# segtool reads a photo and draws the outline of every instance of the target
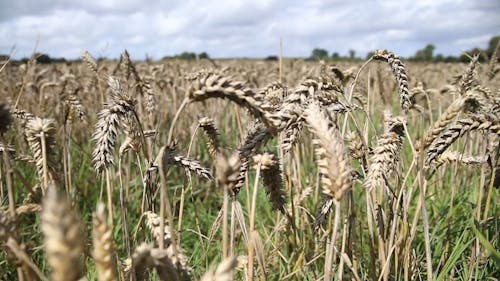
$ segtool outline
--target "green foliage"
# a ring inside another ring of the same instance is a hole
[[[324,59],[328,57],[328,51],[324,49],[318,48],[314,48],[312,52],[310,58],[315,60]]]
[[[431,44],[428,44],[427,46],[422,49],[417,51],[413,57],[414,60],[419,61],[432,61],[433,57],[433,53],[435,48],[435,46]]]
[[[489,42],[488,47],[486,51],[488,57],[491,57],[495,49],[500,42],[500,36],[495,36],[491,38]]]
[[[198,57],[200,59],[208,59],[210,58],[208,54],[209,53],[203,52],[199,54]]]
[[[356,55],[356,51],[354,49],[350,49],[348,52],[349,54],[349,58],[351,59],[355,59]]]

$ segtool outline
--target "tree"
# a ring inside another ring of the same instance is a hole
[[[199,54],[198,57],[200,59],[208,59],[210,58],[208,54],[205,52],[203,52]]]
[[[414,59],[418,61],[431,61],[433,58],[433,51],[434,53],[435,46],[431,44],[428,44],[425,48],[417,51],[413,58]]]
[[[331,56],[332,59],[339,59],[340,57],[339,53],[337,52],[333,52]]]
[[[41,64],[45,64],[53,62],[52,61],[52,60],[48,54],[39,53],[35,53],[33,56],[37,63]]]
[[[368,60],[373,57],[373,55],[376,53],[373,51],[369,51],[371,52],[368,52],[366,56],[366,60]]]
[[[323,59],[328,57],[328,51],[324,49],[318,48],[317,48],[313,49],[310,59]]]
[[[438,54],[434,57],[434,61],[439,62],[443,61],[444,60],[444,56],[442,54]]]
[[[489,58],[490,57],[491,57],[495,49],[500,42],[500,36],[495,36],[491,38],[488,45],[488,50],[487,48],[486,52]]]
[[[347,52],[349,53],[349,58],[352,59],[350,60],[355,59],[355,57],[356,51],[353,49],[351,49]]]

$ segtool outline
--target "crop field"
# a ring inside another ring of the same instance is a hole
[[[391,51],[378,49],[367,61],[308,61],[299,59],[257,60],[190,60],[134,61],[125,50],[119,61],[97,60],[86,51],[79,62],[40,64],[33,58],[25,63],[0,61],[0,280],[103,280],[422,280],[500,280],[500,79],[497,48],[492,58],[480,63],[474,54],[468,63],[429,63],[404,61]]]

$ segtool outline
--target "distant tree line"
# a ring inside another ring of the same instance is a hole
[[[445,56],[441,54],[434,54],[435,46],[432,44],[428,44],[422,49],[417,51],[414,56],[413,56],[408,59],[415,61],[423,61],[446,62],[466,62],[470,61],[470,56],[473,55],[479,54],[479,61],[483,62],[487,60],[492,57],[494,51],[500,41],[500,36],[493,36],[489,41],[488,45],[486,49],[482,49],[478,47],[473,48],[465,52],[457,57],[453,56]]]
[[[489,60],[500,41],[500,36],[494,36],[489,41],[487,48],[483,49],[476,47],[470,50],[469,50],[458,56],[445,56],[441,54],[434,54],[435,47],[432,43],[417,51],[414,55],[407,58],[409,60],[414,61],[437,62],[466,62],[470,61],[470,55],[480,54],[479,62]],[[323,60],[327,59],[338,60],[359,60],[362,58],[356,57],[356,53],[354,49],[349,50],[347,56],[340,56],[338,52],[333,52],[330,56],[326,49],[320,48],[314,48],[311,53],[308,59],[313,60]],[[368,60],[373,54],[373,52],[369,52],[366,57]]]
[[[479,54],[479,61],[483,62],[490,59],[500,41],[500,36],[494,36],[489,41],[487,48],[483,49],[476,47],[458,56],[445,56],[442,54],[434,54],[435,47],[432,43],[417,51],[414,55],[407,58],[408,60],[413,61],[438,62],[469,62],[471,55]],[[330,54],[326,49],[320,48],[314,48],[307,59],[312,60],[324,60],[328,59],[335,60],[348,60],[350,61],[361,60],[362,58],[356,56],[356,51],[353,49],[348,50],[348,55],[342,56],[337,52],[333,52]],[[185,60],[206,59],[210,59],[209,53],[205,52],[197,53],[185,51],[181,53],[173,56],[166,56],[161,59],[172,59],[172,58]],[[52,58],[47,54],[39,53],[35,53],[31,58],[36,60],[40,64],[50,63],[65,62],[71,61],[64,58]],[[5,61],[9,58],[9,56],[0,54],[0,62]],[[278,60],[277,56],[272,55],[265,58],[267,60]],[[23,58],[14,62],[26,63],[30,58]],[[366,55],[366,59],[370,58],[374,52],[370,52]],[[100,58],[101,61],[106,58]],[[80,61],[78,59],[73,61]]]
[[[210,58],[207,52],[202,52],[198,54],[197,54],[193,52],[186,52],[186,51],[179,54],[172,56],[166,56],[162,58],[165,59],[169,59],[173,58],[180,59],[188,60],[203,59],[208,59]]]
[[[24,58],[17,60],[12,60],[13,62],[20,63],[25,63],[32,59],[36,61],[38,64],[59,63],[70,62],[74,62],[81,61],[80,57],[79,59],[70,60],[63,58],[57,58],[51,57],[47,54],[41,53],[35,53],[29,58]],[[173,56],[167,56],[162,59],[173,59],[171,58],[188,60],[203,59],[210,59],[209,53],[203,52],[197,54],[193,52],[183,52]],[[4,54],[0,54],[0,63],[8,60],[9,56]],[[99,61],[107,59],[105,58],[98,58]],[[149,59],[151,58],[146,58]]]
[[[330,56],[326,49],[318,48],[314,48],[316,49],[313,49],[311,54],[309,58],[307,59],[314,60],[323,60],[331,58],[331,59],[338,60],[358,60],[361,58],[356,57],[356,52],[353,48],[348,51],[348,56],[340,56],[338,52],[333,52]]]

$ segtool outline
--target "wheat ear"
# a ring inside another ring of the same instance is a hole
[[[35,159],[38,175],[44,185],[45,190],[48,186],[49,180],[52,180],[54,175],[51,171],[55,169],[56,163],[54,158],[55,140],[54,134],[55,134],[54,120],[50,119],[34,118],[28,121],[25,128],[26,139]]]
[[[228,257],[230,258],[227,258],[219,264],[215,270],[210,270],[207,272],[202,276],[201,281],[232,281],[233,279],[233,272],[237,264],[237,260],[233,257]]]
[[[281,164],[277,155],[269,153],[264,153],[253,156],[253,160],[254,166],[260,165],[263,180],[266,192],[269,196],[274,209],[286,214],[285,203],[285,199],[284,182],[282,174]]]
[[[112,281],[117,280],[115,254],[113,242],[113,233],[112,228],[108,224],[104,204],[99,203],[96,210],[93,215],[93,242],[94,246],[92,255],[95,261],[97,274],[99,281]]]
[[[479,54],[475,54],[477,55],[474,55],[469,64],[462,75],[461,76],[458,86],[458,90],[460,94],[464,95],[467,91],[471,89],[472,84],[474,81],[474,71],[478,62],[479,56]]]
[[[230,190],[230,194],[233,196],[237,195],[244,184],[248,170],[251,156],[255,154],[259,148],[265,145],[272,137],[271,131],[261,123],[257,121],[252,123],[248,126],[247,133],[243,145],[238,149],[240,160],[239,170],[239,174],[235,185],[233,190]]]
[[[409,110],[412,104],[408,87],[408,83],[409,81],[406,68],[404,64],[397,55],[390,51],[386,50],[376,50],[372,58],[376,60],[382,60],[388,62],[398,83],[400,101],[400,105],[403,111],[406,112]]]
[[[369,190],[378,187],[387,187],[387,180],[396,170],[399,161],[402,148],[404,133],[404,120],[400,117],[393,117],[386,111],[384,125],[385,131],[379,139],[370,159],[370,164],[365,182],[365,187]]]
[[[199,102],[211,98],[221,98],[228,99],[249,110],[251,114],[261,121],[269,127],[271,125],[265,116],[266,113],[262,107],[263,102],[261,97],[257,95],[254,91],[244,85],[242,82],[234,81],[230,78],[213,73],[200,73],[194,76],[194,80],[188,93],[189,102]]]
[[[167,250],[159,249],[145,243],[142,243],[137,247],[132,255],[130,267],[124,271],[131,273],[133,267],[135,274],[135,280],[146,280],[146,270],[150,268],[155,268],[161,281],[179,281],[183,280],[179,275],[173,263],[170,259],[168,255]]]
[[[220,146],[219,133],[217,128],[213,119],[206,117],[205,117],[198,119],[199,125],[202,129],[207,137],[207,145],[209,153],[213,156],[216,156],[220,151]]]
[[[465,97],[460,97],[451,103],[447,108],[440,116],[439,118],[425,134],[422,141],[420,145],[420,149],[423,150],[427,148],[446,128],[464,109],[471,108],[473,104],[477,102],[476,99],[469,95],[463,96]]]
[[[83,227],[78,216],[72,209],[66,197],[59,194],[55,186],[51,185],[49,188],[43,203],[43,208],[41,218],[41,228],[45,237],[45,247],[48,263],[52,269],[51,276],[53,281],[74,281],[79,280],[82,275],[82,268],[81,257],[84,245]]]
[[[317,103],[311,103],[305,111],[306,115],[307,124],[314,134],[315,138],[317,161],[322,178],[323,193],[339,202],[342,197],[352,186],[351,177],[351,166],[345,155],[345,150],[343,142],[337,129],[328,121],[329,119]]]
[[[426,164],[428,165],[440,156],[448,147],[452,145],[455,141],[466,133],[475,130],[487,130],[496,135],[500,135],[500,122],[498,118],[493,115],[485,114],[472,114],[467,118],[459,120],[455,124],[451,126],[438,138],[432,143],[428,150]]]
[[[92,159],[94,163],[94,168],[99,172],[101,172],[113,164],[113,152],[119,128],[122,122],[130,113],[134,111],[135,102],[124,95],[119,81],[112,77],[109,77],[108,84],[112,91],[112,98],[104,104],[104,108],[98,113],[98,119],[93,136],[93,140],[97,143],[92,154]]]

